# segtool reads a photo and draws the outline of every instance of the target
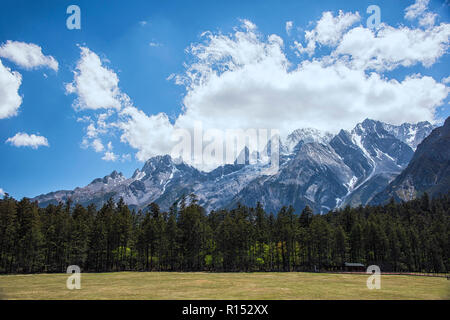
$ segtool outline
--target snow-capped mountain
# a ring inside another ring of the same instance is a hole
[[[436,128],[419,144],[415,153],[405,170],[392,181],[383,191],[376,195],[372,201],[373,204],[384,203],[388,201],[392,197],[396,200],[408,201],[420,196],[426,191],[430,197],[449,193],[450,187],[450,117],[448,117],[443,126]]]
[[[117,201],[121,196],[130,207],[141,208],[152,202],[157,202],[165,211],[185,194],[194,193],[198,196],[200,204],[208,210],[233,207],[238,203],[253,206],[260,201],[266,210],[276,212],[284,205],[293,205],[295,209],[300,210],[307,204],[317,212],[324,212],[340,206],[366,204],[377,194],[383,190],[408,164],[414,153],[415,147],[434,129],[430,123],[426,122],[396,126],[377,121],[367,119],[350,131],[342,130],[336,135],[309,128],[295,130],[284,140],[280,140],[280,168],[277,173],[270,175],[265,174],[268,165],[260,163],[248,163],[249,150],[244,148],[238,157],[241,161],[219,167],[209,172],[202,172],[191,166],[179,161],[175,161],[168,155],[154,157],[150,159],[128,179],[121,174],[114,171],[110,175],[94,180],[85,187],[67,191],[58,191],[33,198],[42,206],[71,198],[75,203],[103,205],[110,197]],[[270,142],[266,148],[270,155]]]
[[[132,207],[140,207],[155,201],[165,198],[176,200],[176,197],[170,197],[170,194],[174,194],[178,190],[189,192],[189,187],[192,183],[204,181],[204,174],[196,169],[183,163],[179,164],[174,163],[169,155],[153,157],[146,162],[141,170],[137,169],[131,178],[127,179],[123,177],[122,173],[118,173],[114,171],[109,175],[93,180],[90,184],[85,187],[68,191],[66,190],[54,192],[36,197],[40,205],[46,205],[50,203],[57,203],[60,201],[65,201],[70,198],[76,203],[85,205],[93,203],[99,206],[103,204],[111,197],[117,201],[121,196],[126,203]]]
[[[347,194],[337,199],[337,206],[350,205],[366,204],[392,180],[395,176],[399,174],[408,163],[414,153],[412,148],[384,129],[384,123],[367,119],[361,123],[357,124],[355,128],[350,132],[342,130],[330,143],[335,150],[342,158],[344,162],[353,172],[353,177],[348,183]]]
[[[419,122],[415,124],[405,123],[399,126],[392,125],[383,123],[383,128],[398,139],[409,145],[413,150],[416,150],[417,146],[423,139],[429,135],[431,131],[436,127],[427,121],[422,121],[424,122]]]
[[[283,164],[277,174],[269,177],[259,177],[253,181],[234,197],[233,205],[239,202],[253,207],[259,200],[267,210],[277,211],[283,205],[293,204],[294,208],[300,210],[306,205],[313,207],[316,212],[324,212],[340,206],[366,204],[390,182],[408,163],[414,153],[411,147],[387,131],[384,127],[384,123],[367,119],[350,131],[342,130],[328,142],[322,139],[325,135],[317,135],[321,138],[306,142],[301,140],[294,148],[294,157]]]
[[[306,143],[310,143],[314,142],[324,144],[328,144],[334,136],[332,133],[327,132],[323,132],[319,130],[312,128],[304,128],[295,130],[290,134],[288,136],[283,144],[285,146],[284,153],[294,153],[297,146],[300,142]]]

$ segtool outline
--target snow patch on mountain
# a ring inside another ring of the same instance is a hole
[[[296,148],[299,143],[312,143],[312,142],[324,144],[328,144],[334,136],[333,134],[325,131],[321,131],[317,129],[313,128],[304,128],[298,129],[293,131],[292,133],[288,135],[286,139],[282,144],[286,147],[285,151],[288,153],[294,153]]]

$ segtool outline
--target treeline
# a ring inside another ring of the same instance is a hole
[[[386,206],[348,207],[317,216],[307,207],[297,215],[292,208],[283,207],[277,214],[266,213],[260,205],[255,208],[240,206],[233,210],[212,211],[208,215],[193,195],[184,198],[167,212],[162,212],[156,203],[152,203],[145,210],[131,211],[121,199],[117,204],[110,200],[98,210],[92,205],[85,207],[68,202],[42,208],[26,199],[18,201],[6,195],[0,202],[0,273],[65,272],[68,265],[79,265],[83,272],[101,272],[131,270],[138,271],[305,271],[339,269],[346,261],[380,265],[382,271],[446,272],[450,270],[449,216],[450,200],[449,195],[430,200],[426,194],[421,198],[410,202],[397,204],[392,201]]]

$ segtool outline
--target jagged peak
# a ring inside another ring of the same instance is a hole
[[[285,145],[288,152],[289,153],[295,152],[298,148],[298,145],[302,143],[316,143],[327,144],[331,141],[334,136],[332,133],[314,128],[308,127],[306,128],[300,128],[295,130],[286,138]]]
[[[380,125],[385,128],[388,127],[396,128],[407,127],[424,127],[428,126],[431,127],[435,127],[433,124],[426,120],[425,121],[411,122],[404,122],[398,125],[389,123],[384,121],[371,119],[366,117],[363,121],[356,124],[355,128],[363,126],[364,128],[372,127],[375,125]]]
[[[141,171],[147,173],[151,172],[162,166],[168,167],[173,165],[173,163],[172,159],[170,155],[157,155],[147,160],[144,165]]]
[[[119,178],[122,179],[124,179],[122,172],[118,172],[115,170],[113,170],[110,174],[105,176],[102,178],[97,178],[93,180],[90,184],[93,184],[101,182],[102,183],[108,183],[109,178],[110,179],[115,180]]]
[[[166,154],[167,155],[157,155],[150,158],[146,161],[146,165],[148,163],[150,163],[167,162],[172,161],[172,157],[170,155]]]
[[[118,172],[115,170],[111,172],[112,173],[105,177],[111,177],[109,178],[116,179],[118,177],[123,177],[123,174],[120,172]]]
[[[305,127],[307,128],[300,128],[293,131],[288,135],[287,140],[298,138],[301,138],[311,136],[327,137],[333,134],[329,132],[310,127]]]
[[[365,120],[361,122],[356,124],[356,125],[352,131],[352,133],[356,133],[359,135],[366,133],[370,133],[382,131],[385,131],[384,127],[384,123],[380,121],[367,118]]]

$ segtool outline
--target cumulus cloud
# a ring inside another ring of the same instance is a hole
[[[96,138],[98,139],[94,139],[92,143],[92,146],[96,152],[100,152],[104,150],[104,147],[100,139]]]
[[[148,116],[142,111],[133,106],[129,106],[120,113],[121,119],[116,126],[123,132],[120,138],[122,142],[127,143],[132,147],[138,150],[136,158],[141,161],[145,161],[152,156],[169,153],[173,144],[171,137],[174,129],[167,115],[163,113]]]
[[[58,62],[51,56],[45,56],[42,52],[42,48],[34,44],[8,40],[7,42],[0,46],[0,57],[11,60],[16,64],[26,69],[34,69],[40,67],[48,67],[56,71],[58,70]],[[4,66],[0,59],[0,119],[11,117],[17,115],[18,110],[22,102],[22,97],[19,95],[18,90],[22,83],[22,77],[20,73]]]
[[[102,158],[102,160],[115,162],[117,159],[117,155],[110,151],[107,151]]]
[[[5,192],[1,187],[0,189],[0,195],[2,198],[5,194]]]
[[[185,111],[176,121],[176,126],[183,127],[197,120],[202,121],[205,127],[218,128],[234,127],[241,128],[279,128],[285,133],[300,127],[314,126],[319,129],[335,131],[341,128],[348,128],[367,117],[394,123],[432,120],[434,110],[447,96],[447,88],[430,77],[415,76],[406,78],[400,81],[383,77],[376,73],[366,74],[363,68],[355,68],[344,60],[305,60],[292,70],[288,69],[289,63],[285,55],[281,39],[274,35],[266,37],[258,34],[254,29],[244,32],[238,31],[231,35],[208,35],[205,41],[190,48],[195,61],[187,68],[185,75],[176,80],[186,85],[187,93],[183,101]]]
[[[102,62],[97,54],[85,47],[80,47],[81,51],[81,57],[77,64],[74,74],[74,81],[66,85],[66,93],[77,93],[77,98],[74,104],[75,109],[107,109],[111,108],[120,109],[124,101],[127,101],[128,97],[120,91],[118,84],[119,80],[117,76],[113,71],[102,65]]]
[[[86,133],[82,140],[81,147],[83,148],[87,148],[91,147],[95,152],[102,152],[105,148],[100,138],[99,137],[109,132],[111,128],[115,127],[115,122],[109,121],[109,117],[113,116],[114,110],[108,110],[107,112],[101,113],[97,115],[95,120],[91,117],[88,116],[78,117],[77,122],[89,123],[85,129]]]
[[[435,111],[448,96],[449,90],[444,81],[439,82],[431,77],[418,74],[411,74],[398,81],[380,73],[401,66],[407,67],[417,63],[430,66],[448,50],[448,24],[443,24],[425,30],[408,28],[401,26],[396,28],[384,25],[375,33],[359,25],[350,30],[352,25],[360,19],[358,14],[340,12],[336,17],[325,12],[307,39],[315,49],[316,44],[329,46],[332,50],[330,55],[312,59],[304,59],[296,65],[288,59],[284,42],[278,35],[262,35],[252,22],[246,20],[230,34],[203,32],[201,41],[193,44],[187,49],[190,58],[184,73],[171,76],[175,83],[184,86],[186,90],[180,115],[172,123],[165,113],[148,115],[126,99],[117,99],[121,106],[108,108],[117,115],[116,121],[108,123],[107,116],[104,120],[103,130],[119,130],[121,141],[136,149],[136,158],[142,162],[155,155],[169,153],[174,145],[173,134],[179,128],[191,130],[196,122],[200,122],[204,129],[279,129],[283,137],[297,128],[310,127],[335,132],[341,128],[350,129],[359,121],[370,118],[396,124],[435,119]],[[102,127],[98,118],[91,129],[91,140],[99,137]],[[120,159],[118,155],[114,158],[112,151],[108,149],[112,154],[103,156],[111,162]],[[400,42],[401,48],[387,42]],[[116,80],[115,86],[120,93]]]
[[[429,1],[430,0],[416,0],[415,3],[409,6],[405,9],[405,18],[409,20],[411,20],[423,15],[427,8]]]
[[[21,74],[8,68],[3,65],[0,59],[0,119],[11,117],[16,115],[20,106],[22,102],[22,98],[18,92],[20,86],[22,82],[22,78]]]
[[[33,134],[30,135],[26,133],[18,132],[15,136],[11,137],[6,140],[6,143],[9,143],[14,146],[19,147],[30,147],[34,149],[36,149],[41,146],[47,146],[48,148],[49,144],[47,138]]]
[[[405,67],[411,66],[418,63],[428,67],[435,63],[440,57],[446,53],[449,45],[450,29],[450,24],[442,24],[426,30],[403,27],[396,28],[382,24],[380,30],[376,33],[369,29],[360,26],[353,29],[344,35],[342,40],[334,53],[341,55],[347,55],[351,57],[351,62],[355,67],[360,69],[391,70],[401,65]]]
[[[0,57],[2,57],[10,60],[16,64],[26,69],[32,69],[40,67],[47,67],[52,69],[56,71],[58,70],[58,62],[51,56],[47,56],[42,53],[42,48],[35,44],[9,40],[0,47]]]
[[[99,137],[115,130],[120,130],[120,140],[139,150],[136,156],[139,160],[144,161],[155,155],[169,152],[171,146],[163,143],[171,136],[173,129],[166,114],[147,116],[144,112],[133,106],[126,94],[122,93],[118,85],[119,81],[117,74],[112,70],[105,67],[98,55],[87,48],[82,47],[80,59],[74,73],[74,81],[66,86],[68,92],[77,94],[76,105],[76,110],[95,109],[106,109],[94,120],[90,117],[80,117],[79,121],[88,123],[82,143],[83,148],[91,147],[95,152],[103,152],[105,148]],[[110,142],[102,159],[108,161],[116,161],[119,156],[111,152],[112,145]],[[122,158],[127,161],[128,156]],[[116,119],[112,120],[113,115]]]
[[[433,26],[438,15],[434,13],[429,12],[425,14],[420,18],[419,23],[420,25],[425,27],[429,27]]]
[[[411,20],[418,19],[420,26],[428,28],[433,26],[438,15],[429,11],[428,8],[429,0],[416,0],[415,3],[409,6],[405,10],[405,19]]]
[[[305,39],[307,42],[307,46],[303,47],[299,42],[294,42],[297,49],[300,54],[306,53],[311,56],[315,51],[317,44],[329,46],[333,46],[337,44],[346,30],[360,20],[360,16],[358,12],[354,13],[349,12],[345,14],[341,9],[336,17],[334,17],[332,12],[323,12],[321,19],[316,24],[315,28],[305,32]]]

